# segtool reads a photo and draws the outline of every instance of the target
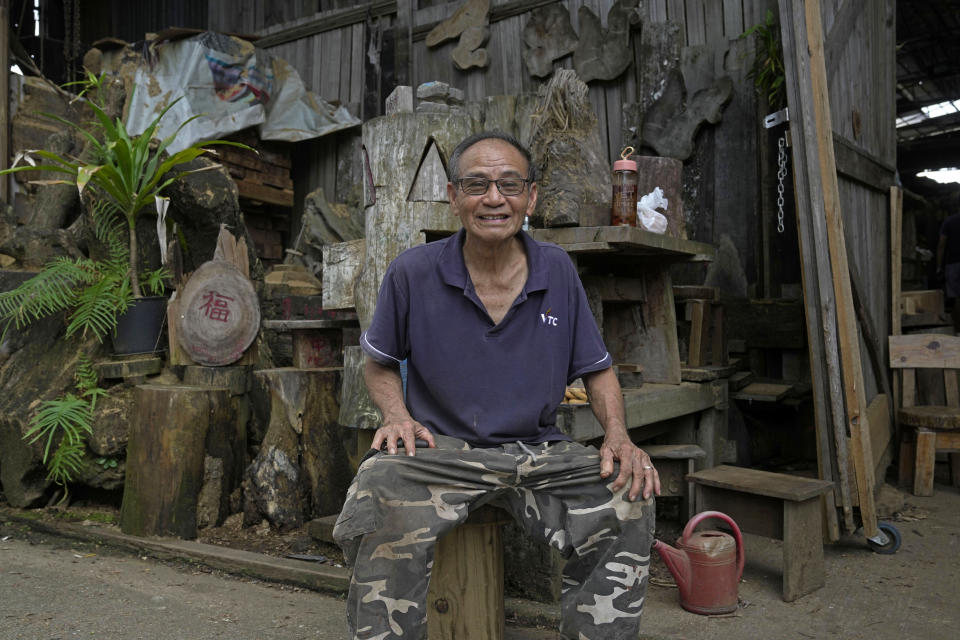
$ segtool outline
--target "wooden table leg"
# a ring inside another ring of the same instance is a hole
[[[936,453],[936,432],[918,427],[916,437],[916,451],[913,492],[916,496],[932,496]]]
[[[820,501],[818,497],[801,502],[783,501],[783,600],[789,602],[824,586],[825,578]]]

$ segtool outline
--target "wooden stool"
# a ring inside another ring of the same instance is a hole
[[[686,366],[693,368],[707,365],[724,366],[728,364],[728,357],[724,324],[724,311],[719,299],[719,289],[715,287],[695,286],[673,286],[674,302],[685,302],[685,319],[691,323]]]
[[[639,446],[651,457],[658,472],[661,484],[661,497],[681,497],[680,517],[687,521],[694,515],[693,488],[693,483],[687,480],[687,476],[695,472],[695,460],[705,458],[707,453],[698,445],[686,444],[653,445],[640,444]]]
[[[948,452],[953,485],[960,488],[960,408],[947,406],[917,406],[901,408],[898,413],[898,420],[901,425],[914,428],[915,436],[912,440],[909,433],[904,433],[906,438],[901,447],[901,477],[909,481],[911,475],[913,483],[913,494],[919,496],[932,496],[936,453],[941,452]],[[911,474],[909,468],[911,462],[913,466]],[[911,454],[911,449],[915,450],[915,454]]]
[[[822,587],[825,581],[820,496],[830,490],[834,484],[828,481],[725,465],[699,471],[688,476],[696,485],[696,505],[698,511],[717,510],[727,514],[735,520],[742,531],[783,540],[783,600],[789,602]]]
[[[953,485],[960,488],[960,386],[957,379],[957,371],[960,367],[960,337],[940,334],[928,333],[889,336],[890,367],[901,371],[901,407],[897,414],[898,424],[902,427],[899,471],[901,483],[913,482],[913,494],[919,496],[932,496],[935,464],[937,452],[949,452]],[[917,369],[938,369],[943,381],[945,405],[917,405]]]
[[[501,640],[504,636],[504,579],[502,526],[510,517],[503,511],[494,507],[484,506],[471,513],[466,521],[440,539],[437,546],[427,599],[428,640],[445,640],[453,638],[469,638],[473,640]]]

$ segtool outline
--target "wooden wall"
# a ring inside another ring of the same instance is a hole
[[[343,103],[365,121],[382,113],[384,99],[397,84],[417,85],[430,80],[443,81],[464,90],[468,99],[535,91],[541,82],[527,73],[522,58],[522,30],[533,9],[558,0],[491,0],[490,66],[483,70],[458,71],[450,59],[453,41],[428,49],[423,41],[430,29],[462,7],[462,0],[374,0],[364,3],[335,0],[207,0],[209,29],[260,35],[259,45],[292,63],[308,87],[327,101]],[[738,36],[776,10],[776,0],[643,0],[641,10],[645,23],[674,22],[680,24],[682,43],[713,56],[716,73],[731,75],[736,86],[719,125],[705,127],[698,137],[696,154],[685,164],[684,206],[692,238],[717,243],[727,237],[733,245],[750,295],[779,296],[784,284],[799,290],[799,269],[788,173],[786,234],[777,234],[774,186],[776,141],[757,125],[765,114],[746,75],[752,51]],[[846,154],[837,155],[851,259],[862,276],[867,303],[881,335],[886,335],[888,277],[886,237],[887,191],[895,159],[894,103],[894,0],[822,0],[834,128]],[[297,146],[294,169],[299,197],[318,186],[340,201],[356,198],[360,178],[356,165],[360,154],[358,129]],[[632,32],[634,64],[617,80],[590,83],[590,97],[600,122],[606,156],[612,160],[622,146],[624,128],[637,124],[624,120],[623,104],[641,101],[639,82],[643,31],[639,25]],[[604,27],[613,0],[562,0],[577,31],[579,7],[586,6],[599,15]],[[554,65],[571,67],[570,56]]]

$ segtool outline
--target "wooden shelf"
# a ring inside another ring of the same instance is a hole
[[[631,431],[644,427],[653,427],[656,423],[718,407],[726,402],[726,393],[716,393],[714,384],[684,382],[679,384],[646,383],[638,389],[626,389],[623,393],[627,426]],[[561,404],[557,414],[557,426],[573,439],[580,442],[602,437],[604,433],[589,404],[581,405]],[[649,429],[641,433],[641,437],[651,437],[658,434],[663,430]]]
[[[672,258],[679,261],[711,261],[716,253],[714,247],[709,244],[650,232],[636,227],[620,226],[605,226],[601,227],[572,227],[530,230],[530,235],[536,240],[556,243],[571,253],[614,253],[622,255],[641,256],[645,255]]]

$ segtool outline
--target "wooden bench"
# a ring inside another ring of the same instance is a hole
[[[825,583],[820,496],[830,490],[834,484],[828,481],[724,465],[692,473],[688,477],[696,486],[696,507],[698,511],[717,510],[727,514],[735,520],[742,531],[783,540],[783,600],[789,602],[822,587]]]

